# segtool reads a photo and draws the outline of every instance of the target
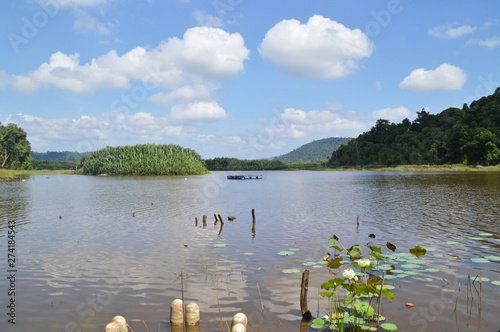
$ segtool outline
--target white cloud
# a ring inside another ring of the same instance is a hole
[[[192,102],[209,102],[215,99],[215,94],[222,80],[238,75],[244,70],[244,61],[248,59],[249,53],[240,34],[226,32],[220,29],[207,27],[196,27],[187,30],[182,39],[174,37],[160,43],[156,48],[148,49],[139,46],[121,55],[114,50],[92,60],[87,64],[81,64],[79,54],[66,54],[59,52],[52,54],[48,62],[42,64],[34,71],[21,75],[11,75],[0,71],[0,88],[10,87],[15,90],[25,92],[33,92],[43,86],[51,86],[77,93],[92,93],[102,88],[115,88],[120,89],[129,88],[132,84],[144,86],[151,94],[150,101],[166,105],[180,104],[174,113],[177,118],[191,118],[183,114],[186,110],[185,105],[199,105]],[[205,114],[201,117],[210,120],[226,116],[223,110],[211,106],[209,116]],[[193,109],[188,108],[186,114],[191,115],[195,114]]]
[[[486,39],[472,39],[467,42],[467,45],[476,45],[484,47],[491,48],[500,46],[500,37],[496,36],[491,37]]]
[[[203,11],[198,10],[193,13],[193,15],[198,25],[202,26],[215,27],[223,27],[224,23],[220,17],[207,13]]]
[[[193,100],[206,100],[211,99],[214,94],[218,86],[208,83],[204,84],[196,84],[183,86],[173,90],[169,92],[163,92],[157,93],[151,96],[150,101],[158,104],[165,105],[173,105],[179,103],[186,103]]]
[[[313,15],[306,24],[302,24],[297,20],[293,19],[281,21],[268,31],[259,48],[260,55],[274,63],[285,72],[296,76],[329,79],[342,77],[347,75],[357,68],[357,61],[370,56],[374,48],[372,41],[359,29],[349,29],[340,23],[318,15]]]
[[[372,113],[372,117],[375,119],[383,119],[388,120],[394,122],[399,122],[406,118],[410,115],[408,108],[403,106],[398,106],[400,107],[390,107],[381,109],[376,111]]]
[[[11,115],[1,121],[7,123],[14,123],[26,130],[33,151],[60,150],[67,150],[83,152],[88,151],[94,151],[109,145],[120,145],[153,142],[162,143],[166,140],[190,134],[194,132],[193,128],[172,124],[168,117],[156,117],[149,113],[143,112],[128,114],[117,112],[109,112],[93,117],[84,115],[74,119],[67,118],[49,119],[31,115],[19,114]]]
[[[444,63],[434,70],[426,70],[422,68],[416,69],[411,72],[409,76],[405,77],[399,85],[400,88],[418,92],[427,91],[445,91],[458,90],[462,88],[467,80],[467,76],[464,70],[459,67]]]
[[[336,113],[327,110],[321,111],[318,110],[308,111],[292,108],[285,108],[279,117],[279,120],[269,125],[266,129],[268,136],[281,137],[302,138],[322,133],[333,136],[337,136],[350,135],[361,132],[366,126],[364,123],[342,117]]]
[[[185,121],[183,120],[194,121],[201,120],[208,121],[212,121],[225,118],[226,116],[224,109],[214,102],[194,102],[186,105],[178,104],[173,106],[172,109],[171,115],[173,119],[178,120]]]
[[[428,33],[431,36],[439,38],[452,39],[457,38],[474,33],[478,28],[468,25],[456,26],[450,25],[446,25],[444,26],[440,26],[429,29]]]

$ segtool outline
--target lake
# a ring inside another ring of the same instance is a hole
[[[303,270],[310,264],[309,307],[315,317],[325,315],[328,302],[317,294],[321,284],[333,277],[320,262],[328,247],[328,240],[334,233],[346,247],[371,241],[382,247],[385,254],[393,253],[384,245],[389,241],[395,245],[402,261],[391,261],[397,273],[385,282],[395,287],[396,299],[383,302],[383,314],[402,331],[499,331],[500,325],[500,173],[429,173],[277,171],[263,173],[263,180],[227,180],[225,176],[239,172],[214,172],[208,175],[181,177],[96,177],[73,175],[34,175],[21,182],[0,183],[0,240],[1,262],[0,295],[2,311],[0,330],[17,331],[101,331],[114,315],[123,315],[135,331],[169,331],[169,306],[174,299],[183,297],[186,302],[194,301],[200,306],[202,331],[226,331],[233,315],[241,311],[249,317],[249,331],[317,331],[300,324],[301,314],[299,300],[302,273],[283,273],[287,269]],[[428,249],[418,264],[404,264],[409,250],[417,245]],[[8,230],[15,230],[14,265],[8,266]],[[8,323],[9,301],[15,299],[15,325]],[[219,213],[225,221],[222,231],[219,224],[214,226],[214,213]],[[283,256],[277,253],[290,249],[294,253]],[[252,230],[252,208],[257,218]],[[10,287],[15,287],[15,296],[8,295]],[[203,227],[203,215],[207,215],[207,226]],[[472,285],[468,285],[468,276],[476,280]],[[407,301],[415,304],[414,308],[406,308]],[[228,216],[236,217],[235,221],[227,221]],[[355,227],[359,215],[360,227]]]

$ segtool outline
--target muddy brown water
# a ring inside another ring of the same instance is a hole
[[[307,265],[320,260],[327,250],[328,237],[335,233],[346,246],[372,241],[389,253],[385,246],[387,240],[396,245],[404,260],[394,262],[398,277],[386,281],[395,287],[396,300],[383,302],[383,314],[402,331],[500,331],[500,286],[492,282],[500,280],[500,262],[493,258],[500,256],[500,174],[483,173],[298,172],[262,172],[263,180],[226,180],[227,171],[201,176],[175,177],[94,177],[71,175],[34,175],[22,182],[0,183],[0,250],[1,254],[0,302],[2,309],[0,331],[101,331],[114,315],[124,315],[135,331],[169,331],[169,305],[176,297],[197,302],[201,312],[201,331],[227,331],[232,315],[243,311],[249,318],[249,331],[317,331],[300,324],[299,300],[301,273],[285,274],[284,269],[305,269]],[[326,314],[328,302],[317,295],[320,285],[332,277],[323,265],[310,266],[309,306],[314,316]],[[9,220],[15,222],[15,296],[9,296],[8,235]],[[404,255],[417,244],[428,249],[419,267],[405,268]],[[479,281],[475,282],[469,295],[467,289],[468,276],[475,277],[479,274],[487,279],[481,283],[481,299],[478,295]],[[8,304],[15,297],[15,325],[8,323]],[[226,222],[220,235],[220,225],[214,226],[214,213],[220,213]],[[295,249],[291,256],[279,256],[277,252]],[[256,216],[255,234],[252,231],[252,208]],[[489,257],[489,262],[481,263],[471,259]],[[207,228],[202,227],[202,215],[207,215]],[[357,214],[360,218],[360,229],[356,230]],[[405,302],[415,303],[413,308],[406,308]],[[236,217],[235,221],[227,221],[228,216]],[[195,228],[195,216],[200,223]]]

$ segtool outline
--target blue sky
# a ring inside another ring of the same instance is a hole
[[[0,119],[1,124],[16,123],[27,132],[33,151],[92,151],[108,146],[129,145],[141,143],[175,144],[194,149],[204,158],[231,157],[242,159],[266,158],[283,154],[311,141],[334,136],[354,137],[370,129],[380,117],[397,123],[406,118],[414,121],[416,112],[424,108],[433,113],[489,95],[500,85],[500,3],[496,0],[475,1],[385,0],[360,1],[344,0],[272,0],[12,0],[1,2]]]

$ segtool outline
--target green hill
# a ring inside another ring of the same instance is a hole
[[[462,108],[449,108],[438,114],[431,114],[424,109],[417,113],[417,118],[412,122],[406,118],[400,123],[392,123],[380,118],[373,127],[334,152],[330,158],[329,165],[333,167],[344,166],[386,166],[431,164],[432,165],[454,164],[475,165],[496,165],[500,163],[500,87],[493,94],[473,102],[469,106],[465,103]]]
[[[82,153],[67,151],[60,152],[52,151],[46,152],[31,152],[31,156],[33,157],[34,161],[33,165],[34,169],[41,170],[64,170],[75,169],[77,165],[85,154],[89,153]]]
[[[305,144],[298,148],[288,153],[274,158],[274,160],[277,160],[285,162],[294,163],[310,162],[315,163],[329,160],[333,152],[338,149],[342,145],[346,145],[351,138],[339,137],[332,137],[313,141],[309,143]]]

